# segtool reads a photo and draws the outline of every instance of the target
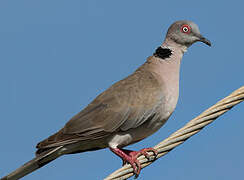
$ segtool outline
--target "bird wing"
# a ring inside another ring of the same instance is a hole
[[[129,129],[138,127],[155,114],[155,109],[159,106],[161,89],[156,78],[150,71],[145,71],[143,68],[139,69],[126,78],[116,83],[98,96],[84,109],[76,115],[57,133],[37,145],[38,148],[69,144],[82,140],[92,140],[105,137],[116,131],[125,131]]]

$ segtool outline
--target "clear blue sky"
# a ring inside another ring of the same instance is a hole
[[[165,126],[152,136],[130,148],[136,150],[154,145],[182,126],[188,121],[216,102],[244,84],[244,60],[243,56],[244,28],[243,13],[244,2],[240,0],[224,1],[207,0],[203,1],[149,0],[126,0],[122,1],[104,0],[1,0],[0,5],[0,127],[0,177],[8,173],[34,157],[36,143],[42,140],[58,130],[74,115],[82,109],[96,96],[115,82],[125,77],[131,73],[147,59],[161,43],[170,24],[176,20],[187,19],[196,22],[199,26],[202,33],[212,41],[213,46],[210,48],[200,42],[193,45],[184,56],[181,67],[180,98],[175,112]],[[196,180],[216,180],[243,179],[244,160],[243,152],[244,146],[244,127],[244,103],[236,107],[182,145],[149,167],[143,170],[139,179]],[[61,180],[72,179],[102,179],[121,166],[121,160],[107,149],[100,151],[64,156],[22,179],[29,180],[57,179]]]

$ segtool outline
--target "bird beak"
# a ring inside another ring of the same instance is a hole
[[[198,36],[199,40],[198,41],[202,42],[209,46],[211,46],[211,44],[210,40],[207,39],[201,35]]]

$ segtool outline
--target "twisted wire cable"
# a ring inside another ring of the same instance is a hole
[[[201,130],[206,126],[211,123],[220,116],[231,109],[234,106],[238,104],[243,101],[244,101],[244,86],[241,87],[233,92],[228,96],[221,100],[211,107],[206,110],[198,116],[190,121],[183,127],[172,134],[167,138],[155,146],[154,147],[158,152],[156,159],[151,151],[149,154],[151,158],[155,158],[155,160],[165,155],[173,149],[183,143],[189,138],[200,131]],[[123,180],[128,178],[134,175],[133,170],[130,164],[127,164],[122,167],[114,172],[104,179],[105,180]],[[143,155],[142,155],[138,157],[138,159],[141,164],[142,168],[143,168],[149,165],[154,162],[149,160]]]

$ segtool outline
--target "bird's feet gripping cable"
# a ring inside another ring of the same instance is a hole
[[[137,178],[139,176],[141,169],[141,165],[139,161],[137,159],[140,155],[144,155],[149,161],[150,159],[150,154],[149,156],[148,152],[153,152],[154,158],[155,159],[158,153],[154,148],[146,148],[142,149],[139,151],[133,151],[124,149],[114,148],[110,148],[111,151],[120,157],[123,161],[123,165],[127,163],[129,163],[132,167],[135,174],[135,178]]]

